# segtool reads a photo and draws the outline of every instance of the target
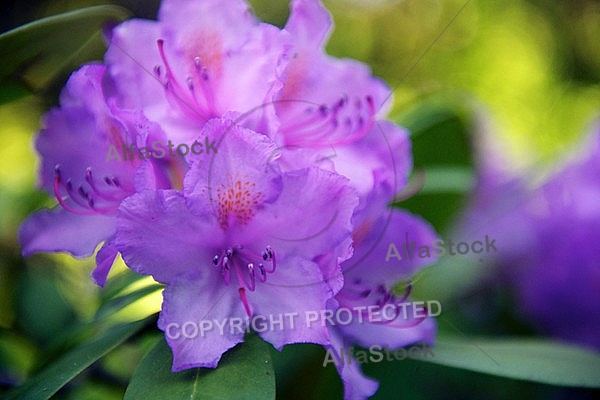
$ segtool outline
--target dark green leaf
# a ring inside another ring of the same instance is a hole
[[[0,65],[0,83],[3,87],[10,84],[11,90],[0,97],[9,100],[23,94],[25,89],[35,93],[59,84],[73,70],[86,61],[102,59],[105,48],[100,30],[104,24],[111,21],[121,21],[129,16],[129,12],[121,7],[104,5],[85,8],[37,20],[0,35],[0,57],[3,61]]]
[[[106,354],[140,330],[148,323],[149,319],[128,324],[116,326],[105,331],[100,332],[69,352],[57,361],[29,380],[23,385],[8,393],[6,399],[46,400],[51,397],[60,389],[93,363]]]
[[[561,386],[600,388],[600,354],[591,350],[552,341],[536,339],[505,339],[445,337],[441,335],[433,349],[434,357],[425,357],[420,360],[442,365],[515,379],[524,380]]]
[[[424,184],[419,194],[442,193],[466,193],[471,189],[473,182],[473,175],[471,169],[466,167],[437,167],[426,168],[423,170],[424,180]]]
[[[31,94],[25,87],[15,82],[8,81],[6,80],[2,80],[2,87],[0,90],[0,105],[13,101],[14,101]]]
[[[461,210],[465,197],[471,187],[473,162],[470,147],[470,111],[464,104],[464,99],[450,97],[442,95],[434,95],[429,98],[423,99],[392,119],[396,122],[410,130],[415,171],[411,179],[412,187],[407,188],[405,193],[399,195],[400,207],[422,216],[434,225],[439,232],[443,232],[454,216]]]
[[[51,269],[43,269],[36,266],[24,276],[18,290],[17,306],[18,316],[21,323],[28,335],[40,342],[45,342],[62,330],[64,326],[74,319],[75,314],[73,308],[64,297],[57,285],[58,279]]]
[[[111,297],[101,296],[102,303],[91,321],[76,320],[67,326],[55,335],[52,336],[52,339],[47,346],[47,350],[51,353],[56,351],[60,351],[64,346],[69,345],[96,330],[100,327],[115,324],[111,321],[111,317],[126,307],[129,306],[163,288],[160,284],[152,284],[145,286],[123,295],[117,295],[115,291],[119,286],[123,290],[140,278],[137,274],[124,273],[115,278],[115,286],[110,286],[113,293]],[[148,315],[154,312],[149,311]]]
[[[161,339],[142,361],[135,373],[125,394],[125,400],[151,399],[164,400],[225,399],[232,400],[239,399],[250,400],[255,399],[266,400],[275,398],[275,378],[268,345],[257,336],[253,335],[248,337],[246,341],[225,353],[216,369],[197,368],[175,373],[171,372],[172,358],[172,353],[165,341]]]

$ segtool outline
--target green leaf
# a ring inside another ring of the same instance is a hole
[[[50,398],[60,389],[93,363],[143,328],[151,319],[148,319],[132,323],[116,326],[101,332],[90,338],[49,366],[37,375],[27,381],[24,385],[17,388],[7,394],[6,400],[12,399],[45,400]]]
[[[443,304],[452,303],[459,297],[476,289],[481,281],[488,277],[491,272],[487,265],[487,260],[490,255],[481,255],[470,253],[465,255],[458,254],[454,256],[447,254],[442,257],[432,266],[421,271],[418,277],[418,284],[414,284],[413,293],[417,298],[424,299],[435,299]]]
[[[52,340],[47,345],[47,351],[51,353],[56,351],[60,351],[64,346],[70,344],[83,336],[88,335],[90,331],[106,325],[114,325],[114,321],[113,316],[126,307],[132,305],[150,295],[163,288],[163,286],[158,284],[151,284],[151,285],[143,287],[126,294],[113,297],[104,301],[99,308],[91,321],[76,320],[71,324],[65,327],[63,330],[52,336]],[[147,315],[154,313],[150,310]]]
[[[275,398],[275,378],[268,345],[256,335],[247,336],[246,341],[225,353],[216,369],[197,368],[175,373],[171,372],[172,358],[172,353],[165,341],[161,339],[142,361],[134,374],[125,394],[124,400],[145,400],[162,399],[179,400],[242,399],[247,400],[258,399],[263,400]]]
[[[38,92],[60,84],[70,72],[86,61],[102,59],[105,48],[101,33],[102,25],[110,21],[122,21],[130,15],[128,11],[121,7],[105,5],[85,8],[37,20],[0,35],[0,57],[3,61],[0,65],[0,83],[2,87],[11,87],[10,93],[5,93],[0,98],[10,100],[24,93],[23,87],[32,92]]]
[[[421,194],[438,193],[467,193],[472,188],[473,182],[473,174],[470,168],[462,167],[432,167],[423,169],[424,180],[424,184],[419,193]]]
[[[43,269],[37,266],[26,273],[19,286],[17,302],[17,314],[20,322],[28,335],[40,342],[46,341],[60,332],[69,322],[74,320],[75,313],[71,305],[65,299],[58,287],[58,278],[51,269]]]
[[[410,186],[398,195],[399,206],[423,217],[433,225],[440,233],[446,229],[454,217],[461,209],[473,181],[472,173],[473,163],[470,147],[471,135],[471,116],[472,112],[464,98],[442,94],[436,94],[423,99],[391,119],[409,130],[415,167]]]
[[[128,269],[124,270],[124,271],[113,277],[109,278],[105,286],[101,292],[100,291],[101,300],[103,303],[119,295],[122,291],[126,289],[131,285],[137,282],[144,277]]]
[[[151,284],[151,285],[138,289],[130,293],[116,297],[101,305],[95,316],[95,320],[101,320],[112,315],[118,311],[155,292],[162,289],[164,285],[156,284]]]
[[[15,101],[24,97],[31,94],[29,90],[17,83],[5,80],[1,80],[2,84],[2,88],[0,90],[0,105],[14,101]]]
[[[509,378],[543,383],[560,386],[600,388],[600,354],[590,350],[567,344],[545,340],[516,338],[506,339],[474,338],[467,339],[458,337],[440,336],[433,350],[434,357],[424,357],[419,360]]]
[[[409,130],[411,138],[414,141],[419,135],[428,133],[435,129],[437,125],[442,125],[458,118],[464,119],[468,113],[464,108],[459,99],[452,99],[445,93],[438,93],[427,98],[423,98],[411,106],[404,108],[401,113],[392,116],[391,118],[398,123]]]

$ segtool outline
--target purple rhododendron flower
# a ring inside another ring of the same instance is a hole
[[[276,27],[258,21],[244,0],[219,1],[215,0],[164,0],[161,5],[157,21],[133,19],[118,25],[112,32],[109,48],[105,58],[111,75],[117,83],[123,102],[129,107],[141,107],[150,120],[159,121],[162,127],[175,139],[182,142],[196,137],[198,129],[211,118],[220,117],[229,112],[246,112],[269,102],[275,90],[281,86],[280,73],[282,61],[290,44],[288,35]],[[245,120],[247,126],[257,130],[262,124],[260,112]]]
[[[387,194],[386,203],[407,183],[407,177],[412,165],[409,142],[406,131],[392,123],[382,120],[391,104],[387,99],[392,90],[381,80],[373,77],[368,66],[355,60],[339,59],[328,56],[324,51],[332,27],[331,16],[319,1],[300,0],[292,2],[290,18],[284,28],[292,36],[293,46],[289,52],[293,55],[288,59],[282,74],[282,87],[276,91],[273,101],[277,123],[269,126],[276,126],[277,130],[272,136],[286,151],[283,156],[283,161],[298,166],[298,161],[329,159],[336,171],[348,177],[361,196],[361,205],[367,203],[367,198],[375,192],[383,191]],[[292,155],[301,152],[301,157]]]
[[[600,128],[597,124],[574,159],[561,167],[536,188],[528,188],[526,177],[517,177],[501,173],[497,165],[488,162],[480,172],[481,178],[470,207],[461,221],[461,230],[468,232],[484,229],[498,241],[498,250],[494,260],[497,274],[506,285],[511,288],[518,306],[516,313],[545,334],[600,349],[600,248],[595,244],[600,236]]]
[[[284,29],[293,37],[292,57],[288,60],[283,73],[283,85],[274,96],[276,112],[279,121],[278,132],[284,136],[284,144],[306,147],[326,147],[353,142],[367,135],[374,126],[374,118],[382,104],[391,91],[382,81],[373,77],[367,65],[354,60],[341,60],[328,56],[324,51],[332,26],[331,16],[318,1],[301,0],[292,2],[290,18]]]
[[[361,62],[331,58],[323,51],[332,27],[331,17],[319,0],[293,0],[289,20],[283,30],[256,20],[243,0],[164,0],[157,21],[128,20],[108,32],[109,47],[103,65],[84,66],[71,77],[61,97],[60,107],[48,113],[36,144],[42,157],[41,186],[57,198],[57,209],[36,213],[20,228],[24,253],[66,251],[76,256],[90,256],[101,242],[93,278],[102,286],[119,251],[130,269],[152,277],[166,286],[158,324],[173,352],[173,371],[194,367],[215,367],[224,352],[242,341],[247,330],[224,323],[278,315],[296,314],[293,329],[253,329],[278,349],[289,343],[317,343],[335,351],[345,344],[403,346],[419,341],[433,342],[436,328],[431,318],[396,317],[382,324],[354,322],[344,327],[308,323],[306,313],[408,301],[410,290],[403,296],[394,295],[393,287],[425,266],[421,259],[386,262],[387,243],[401,238],[429,245],[436,237],[429,225],[414,216],[388,207],[397,192],[405,185],[412,166],[408,133],[386,119],[391,89]],[[377,384],[349,366],[340,368],[347,398],[363,398],[376,392]],[[193,142],[217,143],[212,153],[157,156],[156,141],[191,146]],[[152,149],[125,160],[106,155],[134,147]],[[188,326],[196,335],[183,334]]]
[[[389,244],[401,241],[414,242],[416,247],[424,245],[429,246],[437,237],[431,226],[420,218],[400,210],[393,210],[388,221],[386,210],[373,208],[357,213],[355,221],[356,225],[353,240],[355,251],[353,257],[342,264],[344,271],[344,287],[328,305],[334,310],[345,309],[354,311],[354,316],[349,324],[340,324],[329,326],[332,339],[330,345],[325,347],[334,354],[336,367],[344,383],[345,399],[358,399],[370,396],[377,390],[377,382],[362,376],[358,363],[344,362],[339,350],[348,348],[355,343],[366,348],[377,345],[394,349],[422,341],[433,345],[436,331],[435,323],[425,310],[420,317],[406,311],[411,309],[412,304],[409,299],[412,287],[409,279],[422,268],[435,262],[436,258],[389,258]],[[408,282],[403,296],[396,295],[393,289],[399,282]],[[377,318],[371,318],[368,307],[381,313]],[[386,226],[382,235],[379,231],[379,226]]]
[[[141,147],[148,137],[160,134],[160,128],[146,119],[142,113],[118,108],[113,100],[114,84],[107,76],[105,66],[89,65],[83,67],[72,75],[60,97],[60,108],[53,109],[44,118],[44,126],[36,140],[36,147],[42,156],[40,182],[43,189],[54,196],[59,203],[54,209],[41,211],[30,217],[21,227],[20,236],[24,255],[40,252],[67,252],[78,257],[90,256],[102,241],[104,245],[97,254],[97,267],[92,276],[98,284],[103,285],[117,253],[112,241],[115,233],[115,215],[122,200],[135,192],[137,188],[164,186],[169,184],[161,170],[137,159],[121,162],[116,160],[106,161],[106,155],[111,145],[121,149],[124,143],[138,143]]]
[[[351,254],[352,215],[357,203],[356,195],[344,177],[315,167],[283,173],[269,158],[276,145],[265,136],[235,125],[226,120],[212,120],[205,127],[202,133],[221,138],[218,154],[211,160],[201,157],[191,158],[192,166],[186,177],[184,191],[148,191],[137,194],[126,200],[121,207],[116,244],[127,264],[135,271],[151,275],[166,286],[159,327],[165,331],[172,322],[182,326],[188,322],[207,320],[223,321],[227,319],[299,313],[295,329],[267,330],[259,334],[280,350],[286,343],[303,342],[327,344],[329,340],[326,327],[306,325],[305,311],[326,309],[327,300],[334,295],[323,272],[338,268],[338,260],[319,257],[338,248],[341,259],[347,259]],[[244,330],[214,330],[202,337],[188,338],[181,336],[167,339],[174,353],[173,371],[197,366],[215,367],[223,352],[244,340]],[[295,237],[304,237],[320,228],[324,213],[328,215],[330,208],[338,211],[336,220],[318,237],[296,241]]]

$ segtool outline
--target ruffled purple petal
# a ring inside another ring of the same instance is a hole
[[[379,385],[377,381],[365,377],[360,369],[359,364],[354,360],[349,364],[347,356],[342,356],[340,349],[345,352],[350,342],[346,340],[337,332],[332,329],[331,336],[331,344],[325,347],[326,351],[334,357],[334,361],[337,370],[342,380],[344,388],[344,400],[359,400],[366,399],[374,395],[377,390]]]
[[[136,122],[127,121],[132,116],[123,114],[116,115],[108,104],[104,96],[105,76],[105,67],[97,65],[88,65],[73,73],[61,95],[61,108],[53,109],[44,117],[43,128],[36,140],[36,148],[42,157],[40,176],[42,185],[48,193],[54,193],[58,165],[61,179],[61,190],[69,181],[76,193],[81,185],[86,192],[93,195],[99,201],[106,202],[103,197],[121,199],[133,188],[133,176],[137,161],[123,161],[123,146],[137,142],[136,131],[127,129]],[[86,178],[90,167],[96,190],[91,186]],[[110,179],[118,177],[118,185],[106,184],[105,177]],[[109,157],[111,146],[121,157],[112,159]],[[79,196],[81,202],[87,200]]]
[[[204,154],[190,156],[190,169],[184,180],[184,190],[189,201],[189,206],[192,211],[200,213],[211,212],[218,218],[222,227],[247,224],[253,217],[257,208],[263,204],[275,201],[281,190],[281,178],[275,161],[278,153],[274,142],[267,137],[235,124],[229,120],[224,118],[211,120],[204,128],[200,137],[207,137],[209,142],[215,141],[216,153]]]
[[[266,205],[258,212],[251,226],[253,231],[265,232],[274,247],[282,249],[286,252],[300,254],[304,257],[310,259],[332,251],[350,237],[353,227],[351,220],[354,210],[358,203],[357,197],[353,189],[348,186],[348,181],[342,176],[316,168],[310,168],[286,173],[283,177],[283,190],[275,202]],[[343,260],[350,256],[349,249],[345,243],[345,254],[338,254]]]
[[[171,139],[181,142],[188,142],[194,139],[202,125],[212,118],[221,116],[230,111],[249,112],[240,123],[255,128],[263,125],[262,120],[267,109],[262,106],[272,98],[272,91],[281,87],[279,74],[286,50],[290,47],[289,35],[273,26],[259,23],[244,1],[231,1],[227,2],[172,0],[163,2],[159,14],[159,22],[136,20],[126,22],[115,29],[106,60],[112,74],[123,89],[121,94],[131,106],[142,106],[145,114],[153,121],[159,121]]]
[[[244,37],[258,24],[258,20],[253,16],[247,3],[243,0],[230,0],[226,1],[210,0],[199,1],[191,0],[166,0],[161,3],[158,19],[172,30],[178,29],[182,32],[212,32],[219,37],[219,41],[227,49],[239,44],[240,38]],[[217,45],[217,43],[208,43],[204,46]],[[203,46],[201,42],[196,46]]]
[[[129,267],[138,273],[151,275],[160,282],[169,283],[179,275],[193,270],[206,275],[216,274],[216,270],[211,270],[211,260],[220,248],[219,246],[223,241],[223,233],[213,217],[208,215],[195,216],[191,214],[181,193],[170,190],[165,191],[145,191],[132,196],[124,201],[117,217],[117,230],[115,245],[122,255],[124,260]]]
[[[289,19],[284,28],[287,31],[291,33],[299,45],[304,46],[312,46],[316,48],[323,48],[327,42],[333,24],[331,15],[323,6],[320,1],[310,0],[294,0],[291,4],[291,10]]]
[[[390,202],[393,196],[403,188],[408,183],[408,176],[412,168],[411,146],[407,131],[388,121],[377,121],[365,137],[349,145],[343,146],[335,146],[337,155],[332,160],[335,164],[335,168],[337,172],[349,178],[361,196],[361,206],[369,208],[372,203],[366,199],[374,192],[385,199],[386,204]]]
[[[96,255],[96,268],[92,272],[91,276],[93,280],[97,285],[102,287],[105,285],[107,277],[113,264],[118,252],[111,239],[105,243]]]
[[[388,288],[399,282],[412,276],[422,268],[436,262],[437,254],[434,246],[438,237],[431,225],[419,217],[396,208],[387,210],[389,216],[383,213],[375,220],[365,220],[358,226],[354,236],[355,251],[353,257],[342,265],[347,280],[352,281],[360,279],[361,283],[373,286],[381,284]]]
[[[119,92],[119,100],[123,106],[128,108],[143,107],[149,117],[161,111],[149,107],[166,100],[164,89],[161,83],[155,75],[154,68],[162,63],[157,46],[157,41],[161,36],[160,24],[155,21],[136,19],[132,19],[123,22],[113,29],[108,49],[105,55],[105,61],[110,75],[115,82]]]
[[[260,334],[262,338],[271,343],[276,349],[281,350],[284,345],[291,343],[308,343],[325,344],[329,342],[329,336],[327,327],[319,322],[307,321],[307,312],[319,312],[326,309],[327,300],[333,296],[328,283],[324,281],[318,265],[299,257],[279,257],[277,270],[264,284],[258,284],[255,291],[248,293],[248,297],[253,307],[253,314],[258,315],[265,315],[268,321],[266,330]],[[273,323],[273,320],[282,322]]]
[[[320,2],[298,1],[293,4],[289,23],[285,29],[292,35],[294,43],[293,57],[289,59],[283,74],[283,88],[276,94],[275,101],[276,114],[281,121],[279,131],[283,136],[285,145],[298,145],[306,147],[326,147],[334,145],[351,143],[367,135],[374,124],[378,114],[383,114],[384,110],[380,109],[390,90],[384,82],[373,77],[367,65],[353,60],[340,60],[325,55],[323,48],[330,25],[330,19]]]
[[[161,131],[157,125],[149,123],[140,112],[119,109],[106,93],[114,93],[114,84],[106,74],[106,67],[99,65],[87,65],[72,74],[60,98],[60,107],[52,110],[44,117],[44,126],[36,140],[36,147],[42,157],[40,177],[42,187],[56,198],[59,204],[54,210],[41,212],[31,217],[21,228],[21,239],[25,255],[37,252],[68,252],[78,257],[91,255],[100,242],[108,242],[115,232],[115,215],[121,201],[135,191],[134,184],[136,169],[141,161],[135,156],[125,159],[126,147],[143,145],[148,137]],[[103,285],[116,254],[111,244],[105,244],[96,257],[97,267],[92,277],[98,284]],[[147,175],[143,178],[154,182],[156,178]]]
[[[173,361],[172,368],[173,372],[195,367],[202,367],[215,368],[223,353],[237,344],[243,341],[246,325],[242,325],[240,329],[236,328],[236,320],[231,320],[236,318],[243,324],[246,316],[240,304],[237,292],[233,287],[223,285],[217,273],[205,275],[200,279],[197,274],[191,274],[174,281],[167,286],[163,293],[164,300],[158,323],[159,328],[165,332],[166,339],[173,352]]]
[[[42,210],[30,216],[21,226],[19,232],[19,239],[25,256],[41,252],[67,252],[77,257],[86,257],[92,255],[98,244],[108,239],[114,234],[115,228],[114,217],[99,215],[79,215],[66,211],[60,207],[50,210]]]

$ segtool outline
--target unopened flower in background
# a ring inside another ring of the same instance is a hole
[[[498,252],[493,261],[495,268],[493,285],[501,285],[514,295],[515,313],[543,334],[600,349],[600,248],[597,244],[600,239],[600,125],[597,124],[579,145],[579,149],[563,165],[559,166],[535,189],[528,186],[526,176],[515,176],[502,172],[497,163],[485,163],[480,172],[480,179],[470,206],[461,220],[461,229],[466,233],[484,230],[498,240]]]

